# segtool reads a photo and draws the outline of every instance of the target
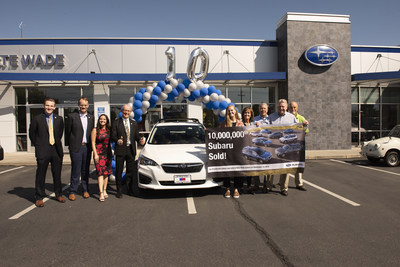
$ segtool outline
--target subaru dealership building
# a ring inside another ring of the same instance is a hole
[[[283,98],[298,102],[300,114],[306,117],[310,123],[310,131],[306,139],[307,149],[315,150],[332,149],[349,149],[364,140],[387,135],[390,129],[400,121],[400,46],[373,46],[351,45],[350,17],[346,15],[287,13],[276,25],[276,40],[172,39],[114,38],[20,39],[0,39],[0,142],[6,152],[34,151],[28,136],[29,125],[33,117],[41,112],[45,96],[56,99],[58,114],[67,118],[68,114],[77,110],[77,100],[81,97],[88,97],[91,111],[96,116],[105,113],[115,120],[122,105],[128,103],[135,93],[165,79],[172,66],[177,79],[186,80],[192,51],[200,47],[208,53],[208,74],[203,82],[220,90],[225,99],[229,98],[240,110],[249,105],[258,113],[258,104],[266,101],[269,105],[269,114],[275,111],[278,99]],[[193,101],[181,95],[172,100],[160,100],[144,114],[139,124],[141,132],[148,132],[154,123],[160,118],[192,117],[200,119],[208,128],[218,125],[218,110],[209,109],[200,98]],[[203,62],[200,58],[194,62],[197,72],[202,72]],[[170,55],[174,47],[172,65]]]

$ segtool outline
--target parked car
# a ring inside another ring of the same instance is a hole
[[[274,132],[270,134],[269,133],[268,138],[273,139],[277,139],[282,137],[283,136],[282,132]]]
[[[297,135],[295,134],[289,134],[287,135],[286,135],[280,138],[279,139],[280,142],[285,144],[287,143],[296,142],[297,140]]]
[[[289,134],[294,132],[294,130],[290,128],[291,129],[288,129],[284,130],[285,135],[286,134]]]
[[[266,129],[261,130],[261,133],[264,134],[271,134],[272,132],[273,131]]]
[[[257,161],[261,163],[266,163],[270,161],[272,157],[272,154],[269,152],[259,147],[247,146],[242,149],[242,153],[245,158],[249,160],[252,160]]]
[[[376,162],[383,159],[388,166],[393,167],[400,165],[400,125],[396,125],[389,133],[388,136],[374,140],[368,141],[362,143],[361,150],[360,154],[365,157],[372,162]]]
[[[262,136],[262,133],[259,131],[252,131],[249,133],[251,136],[260,137]]]
[[[252,142],[257,145],[262,146],[271,146],[272,142],[272,141],[267,138],[263,137],[260,137],[252,139]]]
[[[206,162],[205,133],[204,126],[196,119],[172,120],[165,120],[163,119],[156,123],[150,133],[147,141],[140,153],[138,160],[138,179],[137,188],[133,188],[136,195],[142,193],[142,189],[152,189],[156,190],[171,189],[184,189],[207,188],[215,187],[221,184],[210,178],[207,178],[205,166]]]
[[[301,151],[302,147],[303,146],[299,143],[293,143],[291,144],[287,144],[283,146],[276,149],[275,152],[278,157],[284,157],[288,154],[290,154],[297,153],[297,154]]]

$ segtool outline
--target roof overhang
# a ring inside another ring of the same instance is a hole
[[[361,83],[366,82],[375,82],[384,83],[396,81],[400,82],[400,71],[394,71],[390,72],[383,72],[365,73],[353,74],[351,77],[352,82],[357,82]]]

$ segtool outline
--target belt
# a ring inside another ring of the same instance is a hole
[[[87,145],[87,143],[82,143],[82,147],[83,146]]]

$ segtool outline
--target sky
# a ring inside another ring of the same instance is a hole
[[[263,0],[168,0],[69,0],[65,1],[57,0],[2,0],[1,8],[0,39],[21,38],[20,22],[22,22],[22,38],[69,38],[73,37],[84,38],[118,37],[129,38],[199,38],[276,40],[275,32],[277,23],[287,12],[316,13],[349,15],[351,23],[351,45],[366,45],[387,46],[400,45],[400,0],[334,0],[330,1],[302,0],[277,0],[273,1]]]

